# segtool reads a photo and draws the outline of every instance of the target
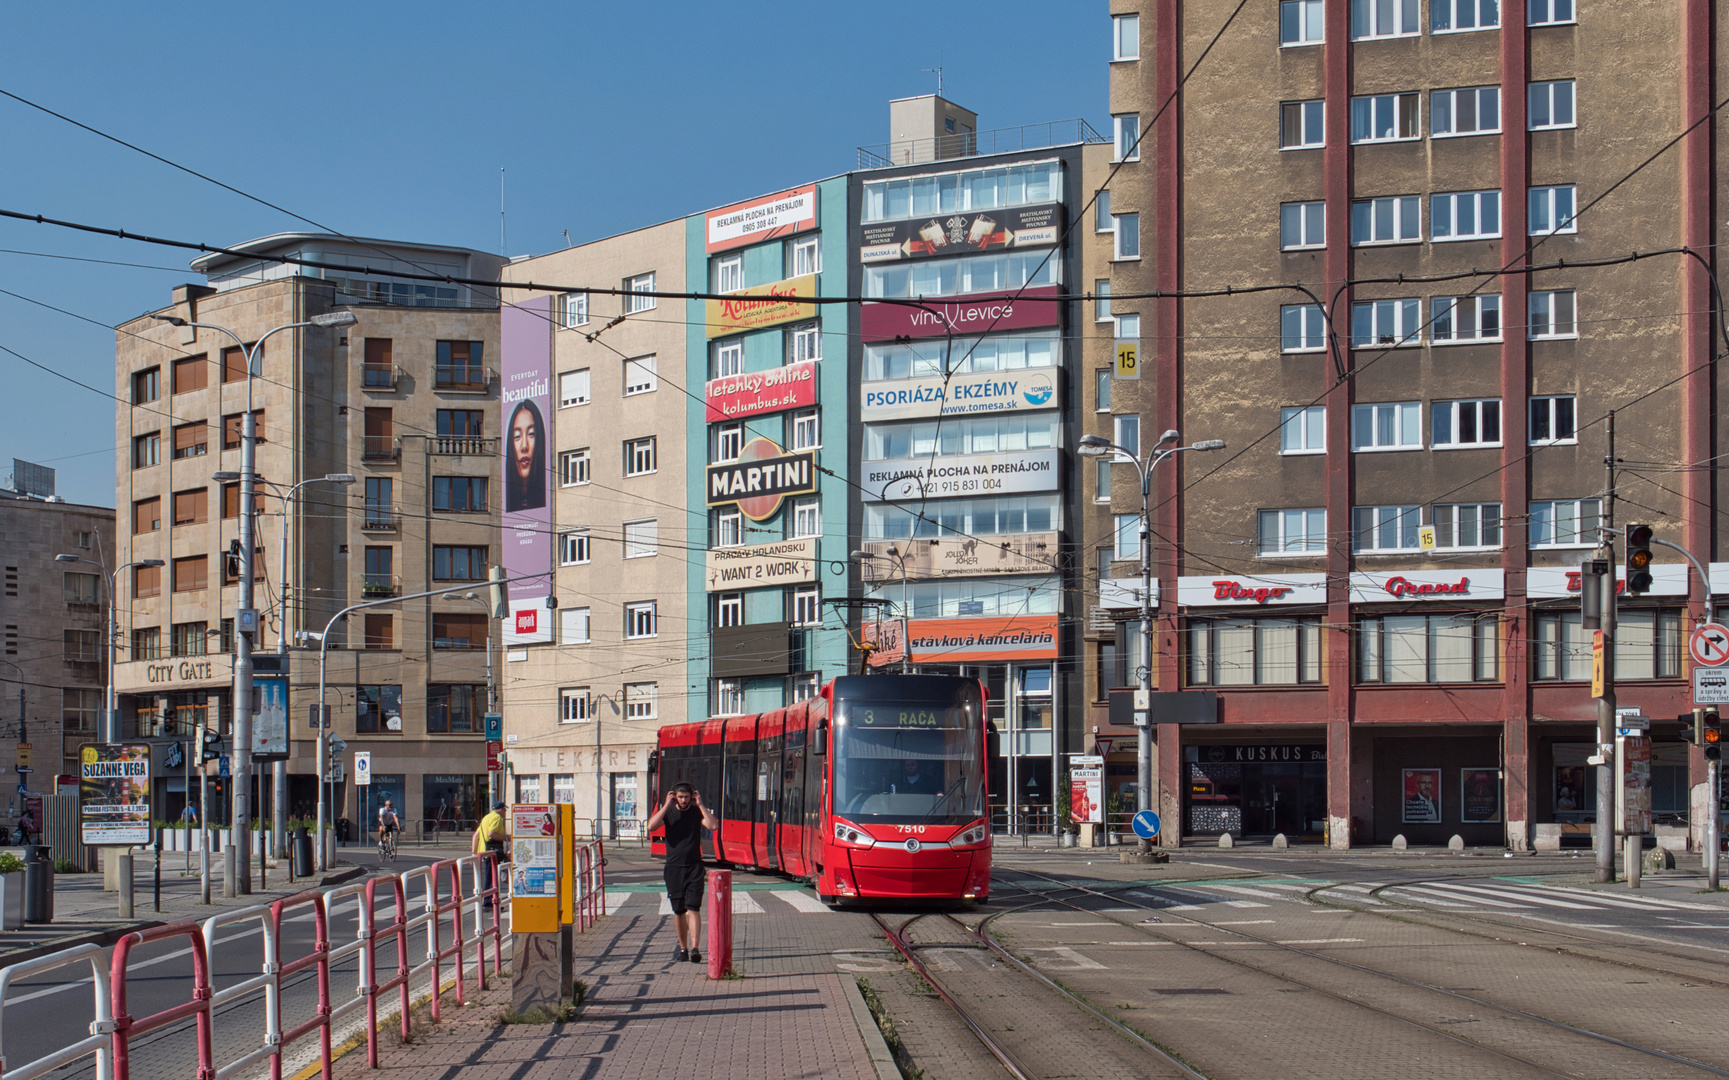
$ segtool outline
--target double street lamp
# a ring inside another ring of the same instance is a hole
[[[118,574],[125,569],[137,567],[163,567],[166,563],[160,559],[146,559],[127,562],[109,572],[104,564],[72,554],[58,554],[55,561],[65,563],[86,563],[100,568],[108,580],[108,632],[109,642],[104,714],[98,729],[98,742],[115,743],[121,739],[117,715],[117,699],[115,673],[119,632],[115,600]]]
[[[236,332],[223,326],[159,314],[151,317],[175,326],[207,329],[227,335],[240,349],[245,359],[245,407],[241,420],[241,450],[239,524],[239,594],[234,616],[236,634],[232,697],[233,725],[232,812],[236,867],[244,868],[250,865],[251,718],[253,683],[252,645],[259,628],[258,614],[254,606],[254,528],[256,469],[256,419],[253,408],[253,380],[260,348],[269,337],[289,329],[346,327],[359,322],[351,311],[336,311],[270,329],[249,346]],[[242,869],[235,879],[237,893],[250,893],[250,874]]]
[[[1150,697],[1154,640],[1151,612],[1152,564],[1150,513],[1150,487],[1155,468],[1163,461],[1183,451],[1210,451],[1226,448],[1223,440],[1202,440],[1187,446],[1175,445],[1180,439],[1179,431],[1172,429],[1163,434],[1143,461],[1135,451],[1118,445],[1099,435],[1085,435],[1078,442],[1078,453],[1095,458],[1114,453],[1113,463],[1134,463],[1141,481],[1141,522],[1140,545],[1142,580],[1139,599],[1142,652],[1137,684],[1141,693]],[[1151,716],[1137,711],[1137,781],[1136,804],[1137,813],[1151,809]],[[1151,852],[1150,840],[1140,839],[1137,847],[1142,854]]]

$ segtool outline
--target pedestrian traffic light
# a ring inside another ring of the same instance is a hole
[[[1703,716],[1702,745],[1704,746],[1705,756],[1708,760],[1719,760],[1721,756],[1721,726],[1720,715],[1716,709],[1712,709],[1705,712]]]
[[[229,549],[225,557],[226,574],[229,580],[238,580],[241,573],[241,548],[240,541],[236,539],[231,541]]]
[[[1642,524],[1630,524],[1626,531],[1625,584],[1628,595],[1639,595],[1650,591],[1654,580],[1651,571],[1653,530],[1651,526]]]

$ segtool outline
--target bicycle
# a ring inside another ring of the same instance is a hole
[[[396,835],[397,829],[381,829],[378,844],[379,857],[383,861],[395,861],[397,854]]]

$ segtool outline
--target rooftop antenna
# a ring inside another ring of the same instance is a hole
[[[574,244],[571,238],[568,230],[563,230],[563,235],[567,244],[567,249],[574,246]]]
[[[501,256],[505,255],[506,249],[505,197],[505,169],[501,167],[500,172],[500,237],[499,252]]]
[[[937,77],[937,96],[943,97],[943,68],[939,66],[934,68],[921,69],[922,72],[929,73],[934,72]]]

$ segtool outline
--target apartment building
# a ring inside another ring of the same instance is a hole
[[[114,512],[107,508],[67,503],[63,499],[30,497],[14,490],[0,490],[0,537],[8,551],[0,573],[0,731],[0,770],[13,780],[7,795],[6,825],[14,827],[29,798],[55,793],[56,775],[77,777],[79,747],[97,739],[105,689],[109,577],[115,564]]]
[[[695,716],[689,704],[704,697],[701,683],[687,675],[689,650],[706,642],[706,617],[687,600],[691,568],[703,560],[686,538],[700,534],[705,513],[687,503],[687,473],[694,468],[686,418],[698,391],[686,382],[688,319],[684,304],[649,294],[683,291],[687,276],[687,224],[683,218],[510,264],[504,279],[571,284],[569,291],[535,296],[514,289],[503,312],[505,385],[501,407],[507,438],[502,465],[507,484],[522,483],[520,499],[507,495],[501,539],[507,573],[532,579],[512,583],[502,677],[510,799],[575,804],[578,818],[633,836],[646,816],[647,768],[659,726]],[[528,428],[543,425],[547,451],[541,460]]]
[[[503,259],[470,249],[293,233],[266,237],[192,263],[209,283],[178,286],[168,307],[120,325],[117,335],[118,432],[119,564],[160,559],[162,566],[135,566],[122,575],[122,649],[116,671],[123,735],[157,744],[159,803],[173,816],[195,770],[165,768],[201,725],[220,731],[231,754],[233,623],[238,583],[239,483],[240,451],[240,426],[249,390],[259,438],[254,574],[261,629],[253,642],[263,700],[288,712],[290,743],[284,798],[289,815],[310,815],[317,799],[314,728],[322,633],[331,728],[351,747],[332,764],[333,819],[368,822],[386,796],[423,828],[453,828],[479,811],[487,793],[483,728],[492,633],[480,588],[498,554],[495,409],[499,397],[497,300],[492,290],[396,275],[495,280]],[[355,326],[273,330],[338,310],[353,312]],[[372,753],[371,786],[354,787],[347,772],[355,750]],[[263,341],[250,381],[241,346],[218,326],[249,347]],[[225,783],[212,762],[213,807],[226,801]]]
[[[1704,118],[1719,64],[1707,2],[1644,5],[1545,0],[1294,0],[1244,7],[1221,32],[1224,12],[1175,0],[1112,0],[1110,82],[1117,168],[1107,188],[1115,243],[1109,278],[1114,319],[1139,314],[1145,379],[1110,387],[1112,423],[1199,439],[1224,439],[1224,453],[1176,455],[1153,481],[1158,689],[1217,696],[1204,725],[1156,712],[1158,802],[1168,845],[1187,835],[1283,833],[1332,843],[1483,843],[1523,849],[1539,838],[1580,841],[1596,813],[1589,633],[1581,629],[1576,568],[1595,546],[1606,503],[1606,415],[1614,409],[1619,469],[1614,525],[1643,520],[1706,562],[1722,557],[1714,523],[1721,495],[1712,461],[1711,279],[1705,264],[1682,253],[1617,263],[1631,251],[1711,250],[1720,167]],[[1684,640],[1712,586],[1665,550],[1648,594],[1623,597],[1616,653],[1620,702],[1654,718],[1653,792],[1657,821],[1702,817],[1703,760],[1673,739],[1674,717],[1692,707]],[[1139,515],[1123,465],[1110,487],[1114,515]],[[1133,573],[1131,548],[1118,547],[1113,577]]]

